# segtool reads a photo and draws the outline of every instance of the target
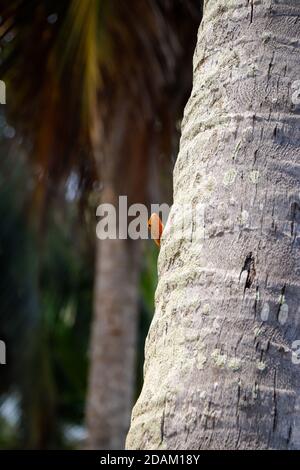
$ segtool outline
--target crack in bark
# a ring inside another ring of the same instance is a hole
[[[281,290],[280,299],[277,311],[277,320],[278,320],[280,312],[281,307],[284,302],[284,298],[286,289],[286,284],[284,284]]]
[[[293,202],[291,205],[291,236],[295,238],[296,238],[295,227],[295,221],[297,224],[297,218],[300,217],[300,207],[298,203],[297,202]]]
[[[160,430],[161,437],[160,442],[160,446],[162,445],[164,438],[164,432],[165,418],[166,404],[167,400],[165,397],[163,411],[162,416]]]
[[[274,376],[274,390],[273,394],[274,404],[274,409],[273,426],[273,432],[275,432],[277,424],[277,401],[276,386],[276,382],[277,372],[275,369]]]
[[[256,285],[256,289],[254,305],[254,311],[255,317],[256,319],[257,312],[259,301],[259,285]]]
[[[251,251],[247,256],[244,263],[243,267],[240,273],[239,279],[240,279],[243,272],[247,270],[247,276],[244,288],[244,293],[247,288],[250,288],[254,280],[256,275],[255,264],[255,260],[253,255]]]
[[[287,446],[290,442],[292,433],[292,425],[290,425],[289,428],[287,440]]]
[[[250,0],[250,24],[254,23],[253,22],[254,6],[253,0]]]
[[[272,70],[274,60],[275,52],[273,52],[272,55],[271,59],[268,66],[268,71],[267,76],[268,80],[266,86],[267,89],[268,84],[271,74],[271,68]],[[270,116],[271,114],[271,109],[270,111]]]

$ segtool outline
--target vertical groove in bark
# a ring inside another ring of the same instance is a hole
[[[300,129],[299,106],[293,97],[295,82],[300,78],[300,3],[295,0],[243,0],[235,1],[207,0],[194,57],[194,79],[193,90],[184,114],[180,150],[174,173],[174,205],[163,235],[159,260],[159,281],[156,293],[156,312],[147,338],[144,387],[133,412],[127,443],[127,448],[160,449],[233,449],[300,448],[300,365],[292,363],[292,343],[300,338],[299,281],[300,264],[299,249],[299,215],[297,211],[300,195]],[[204,236],[193,221],[189,229],[190,236],[178,240],[171,231],[177,208],[185,204],[194,207],[201,203],[204,208]]]
[[[86,416],[88,432],[87,447],[94,449],[120,449],[124,448],[126,434],[129,426],[135,381],[135,360],[138,305],[139,243],[128,240],[108,240],[103,241],[97,240],[96,257],[96,266],[94,292],[94,317],[91,329],[90,369]],[[104,192],[103,200],[117,205],[117,195],[108,187]]]

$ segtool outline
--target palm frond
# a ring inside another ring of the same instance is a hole
[[[93,183],[99,176],[99,164],[97,172],[91,137],[101,133],[100,146],[112,137],[115,117],[125,105],[128,110],[126,117],[147,122],[162,121],[162,128],[168,129],[169,125],[164,126],[163,121],[170,121],[169,115],[176,115],[179,108],[178,104],[189,90],[191,70],[186,81],[185,62],[192,53],[197,27],[201,16],[199,1],[193,0],[171,2],[167,0],[133,0],[129,3],[123,0],[43,0],[14,0],[10,2],[0,2],[0,13],[3,19],[0,31],[3,36],[1,43],[3,50],[0,74],[8,83],[8,112],[11,119],[24,137],[40,178],[38,184],[41,193],[59,180],[65,179],[72,169],[82,175],[82,181]],[[55,12],[57,18],[56,22],[48,22],[49,16]],[[5,42],[8,33],[12,33],[10,40]],[[172,140],[174,125],[168,138]],[[167,135],[160,135],[165,143]],[[177,85],[178,79],[182,81],[181,86]]]

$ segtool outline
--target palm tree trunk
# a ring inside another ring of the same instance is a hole
[[[300,375],[294,341],[300,339],[299,289],[300,256],[299,252],[300,128],[297,82],[300,76],[300,5],[298,1],[277,0],[226,2],[219,0],[206,0],[194,58],[194,81],[192,94],[185,110],[180,151],[174,174],[174,204],[163,236],[159,261],[159,281],[156,293],[156,313],[147,338],[144,388],[134,409],[127,444],[128,449],[289,449],[300,448]],[[179,227],[172,231],[172,223],[183,210],[183,203],[194,209],[202,203],[205,224],[201,224],[199,213],[195,212],[184,234]]]
[[[136,332],[138,319],[138,286],[139,264],[139,244],[128,240],[96,240],[96,266],[94,292],[94,317],[91,328],[90,373],[87,406],[88,447],[94,449],[123,449],[129,425],[134,391],[135,377]],[[115,207],[118,198],[111,187],[104,189],[103,200],[113,203]]]

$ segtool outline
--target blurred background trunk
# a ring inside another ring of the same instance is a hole
[[[139,286],[138,282],[140,271],[140,243],[134,243],[129,240],[111,240],[96,241],[96,267],[94,289],[94,316],[91,328],[90,362],[91,362],[86,414],[87,418],[88,438],[87,444],[89,448],[104,449],[123,449],[129,423],[136,382],[136,347],[137,341]]]
[[[146,203],[148,195],[149,164],[151,153],[155,152],[155,143],[148,141],[150,126],[145,122],[143,116],[138,115],[133,119],[132,114],[134,110],[131,103],[124,100],[121,108],[117,107],[117,112],[110,110],[111,130],[106,130],[105,143],[103,147],[103,132],[96,109],[92,137],[95,159],[98,163],[99,172],[103,173],[100,204],[110,204],[116,212],[116,239],[96,240],[96,260],[94,282],[93,320],[91,327],[90,354],[90,367],[86,405],[87,447],[97,449],[124,449],[126,435],[129,427],[131,410],[136,387],[137,334],[139,317],[139,285],[142,241],[127,239],[119,239],[119,196],[126,196],[129,205],[135,202]]]

